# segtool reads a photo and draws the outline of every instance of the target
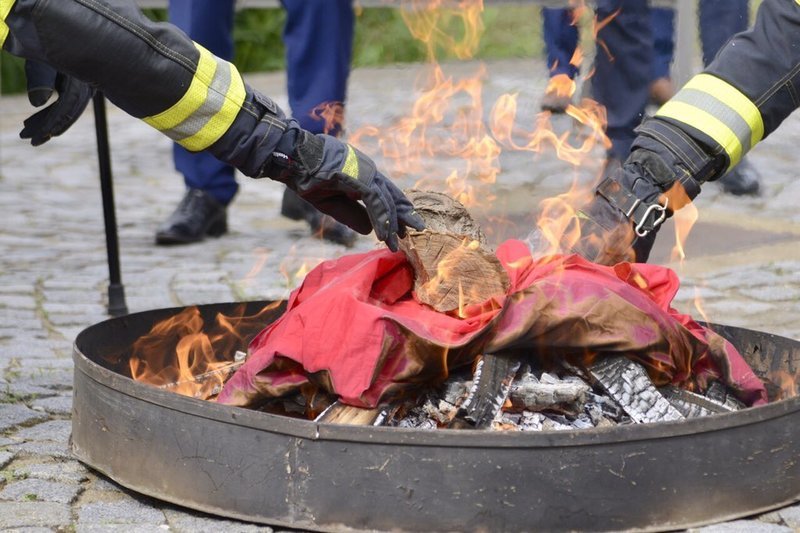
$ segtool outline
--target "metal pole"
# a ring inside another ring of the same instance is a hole
[[[101,92],[97,92],[93,99],[93,104],[97,142],[99,170],[102,196],[109,275],[108,298],[108,313],[112,316],[119,316],[127,314],[128,310],[125,299],[124,287],[121,280],[118,238],[113,191],[113,183],[104,96]]]
[[[672,77],[676,87],[679,88],[689,81],[696,71],[698,52],[698,35],[697,0],[677,0],[676,4],[675,31],[675,57],[672,72]]]

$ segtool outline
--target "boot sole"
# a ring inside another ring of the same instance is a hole
[[[156,234],[156,244],[161,245],[176,245],[197,243],[203,241],[205,236],[215,237],[219,237],[228,232],[227,221],[225,217],[212,223],[208,228],[203,235],[198,238],[194,238],[168,232],[160,232]]]

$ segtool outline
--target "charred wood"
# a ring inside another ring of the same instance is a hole
[[[512,383],[520,367],[520,361],[509,357],[493,354],[485,354],[478,359],[473,376],[473,383],[468,396],[456,413],[450,424],[450,428],[474,428],[479,429],[489,427],[503,407],[509,395]]]
[[[684,419],[683,415],[656,389],[642,365],[625,357],[599,357],[589,368],[589,372],[597,382],[620,406],[631,418],[636,423],[645,423]]]

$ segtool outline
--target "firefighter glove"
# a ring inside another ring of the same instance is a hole
[[[58,99],[47,107],[26,119],[20,137],[24,139],[30,139],[33,146],[38,146],[46,142],[51,138],[64,133],[81,115],[94,94],[94,90],[87,84],[74,78],[58,72],[44,63],[28,60],[25,64],[28,98],[33,106],[40,107],[46,104],[55,91]]]
[[[404,237],[407,226],[419,230],[424,228],[424,220],[415,212],[414,207],[398,187],[376,169],[374,162],[360,151],[332,136],[319,134],[315,135],[298,127],[295,121],[290,121],[286,131],[262,174],[285,183],[318,209],[363,234],[368,234],[373,228],[376,236],[395,252],[398,248],[398,237]]]
[[[631,154],[621,167],[600,183],[592,200],[577,213],[582,236],[572,250],[595,262],[609,264],[624,261],[646,262],[661,223],[675,211],[691,201],[699,194],[702,182],[715,179],[725,171],[726,160],[722,154],[715,154],[674,125],[657,118],[644,122],[637,130],[638,135],[633,145]]]

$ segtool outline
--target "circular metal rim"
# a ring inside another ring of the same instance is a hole
[[[123,394],[194,416],[255,429],[315,440],[330,440],[443,447],[512,447],[531,448],[561,446],[578,446],[640,441],[717,431],[759,423],[784,416],[800,409],[800,395],[790,398],[736,412],[680,421],[667,421],[648,424],[590,428],[570,431],[502,432],[440,429],[434,431],[421,429],[341,425],[291,418],[187,397],[142,383],[121,375],[96,363],[84,354],[80,347],[82,339],[95,333],[97,329],[107,328],[110,322],[145,316],[154,312],[145,311],[121,317],[112,318],[89,327],[79,334],[74,344],[74,359],[76,368],[97,382],[109,386]],[[744,328],[725,326],[729,330],[762,333]],[[183,308],[157,309],[161,312],[177,311]],[[774,338],[797,342],[777,335],[769,335]]]

